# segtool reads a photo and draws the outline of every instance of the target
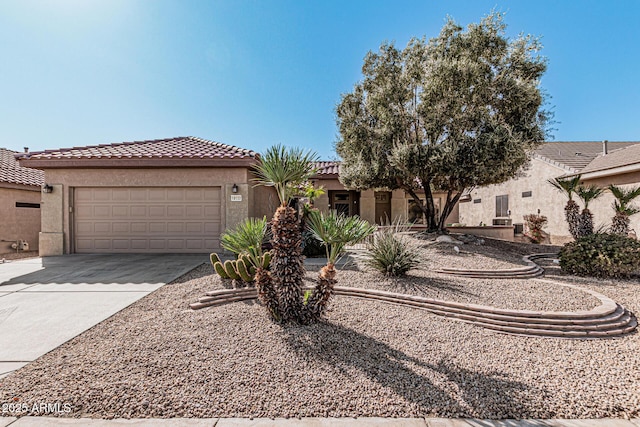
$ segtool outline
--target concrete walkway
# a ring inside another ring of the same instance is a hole
[[[74,426],[103,427],[131,426],[138,427],[238,427],[371,427],[640,427],[640,420],[604,419],[570,420],[491,420],[469,419],[419,418],[403,419],[377,418],[314,418],[292,419],[270,419],[266,418],[246,419],[233,418],[191,419],[184,418],[170,419],[124,419],[108,420],[41,417],[5,418],[0,417],[0,427],[51,427]]]
[[[146,295],[203,263],[208,262],[208,254],[183,255],[161,254],[92,254],[26,259],[0,264],[0,378],[34,360],[109,317]],[[4,426],[0,417],[0,427]]]

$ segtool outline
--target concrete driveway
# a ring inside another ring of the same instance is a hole
[[[109,317],[146,295],[203,263],[208,262],[208,254],[91,254],[27,259],[0,264],[0,378],[34,360]]]

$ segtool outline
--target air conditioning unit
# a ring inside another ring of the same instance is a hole
[[[493,221],[493,225],[496,226],[508,226],[512,225],[512,220],[508,218],[494,218]]]

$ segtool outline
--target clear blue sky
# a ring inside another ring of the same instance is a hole
[[[362,58],[386,39],[403,48],[412,36],[436,37],[448,14],[461,24],[476,22],[494,8],[505,13],[509,34],[528,33],[541,36],[550,65],[542,83],[556,116],[555,140],[640,140],[640,37],[640,1],[401,1],[264,0],[260,1],[118,0],[0,0],[0,146],[20,151],[25,145],[35,150],[191,135],[261,151],[276,142],[313,148],[324,158],[335,158],[333,144],[336,139],[335,104],[361,77]]]

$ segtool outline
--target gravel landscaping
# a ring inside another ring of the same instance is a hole
[[[571,340],[531,338],[502,334],[431,314],[426,311],[379,302],[343,297],[335,297],[325,322],[308,326],[283,326],[272,323],[261,306],[253,301],[191,311],[187,306],[209,290],[225,287],[208,265],[203,265],[0,381],[0,402],[60,402],[72,405],[70,416],[103,418],[134,417],[248,417],[373,416],[394,417],[567,418],[638,417],[640,405],[640,333],[616,339],[598,340]],[[511,308],[562,310],[588,309],[598,302],[589,295],[530,280],[478,280],[449,277],[424,270],[413,272],[408,279],[385,280],[368,271],[340,270],[339,285],[368,287]],[[640,309],[639,284],[632,281],[594,282],[561,275],[551,263],[548,277],[593,289],[615,299],[637,313]],[[455,267],[486,268],[485,260],[499,260],[499,254],[484,255],[478,250],[473,257],[460,257]],[[438,250],[423,248],[430,262],[438,263]],[[313,279],[316,273],[310,270],[308,278]]]

